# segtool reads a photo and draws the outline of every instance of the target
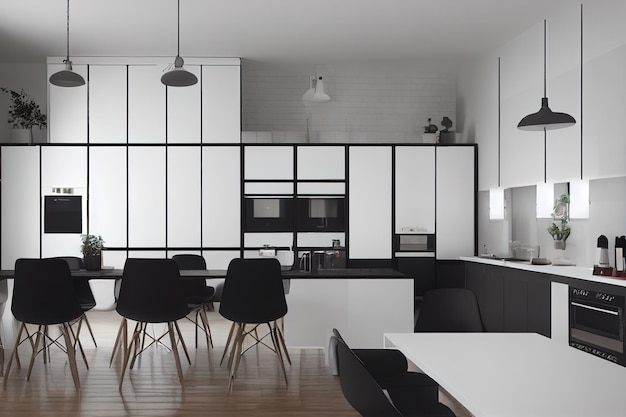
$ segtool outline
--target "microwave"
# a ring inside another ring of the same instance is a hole
[[[345,232],[345,220],[346,216],[345,203],[345,197],[335,197],[319,197],[297,198],[296,221],[297,230],[304,232],[317,232],[321,231],[328,232]]]
[[[293,231],[294,222],[293,209],[293,197],[246,197],[244,205],[244,232],[278,232]]]

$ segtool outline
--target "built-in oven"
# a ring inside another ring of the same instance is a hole
[[[624,296],[578,288],[570,287],[569,292],[570,345],[574,347],[619,364],[626,366],[626,361],[624,337],[624,316],[625,300]]]
[[[293,202],[293,197],[267,196],[257,196],[253,197],[246,197],[244,205],[244,232],[276,232],[293,231],[294,227]]]
[[[345,198],[342,196],[317,196],[313,197],[297,197],[297,230],[303,232],[341,232],[345,231],[345,220],[346,216],[345,203]]]

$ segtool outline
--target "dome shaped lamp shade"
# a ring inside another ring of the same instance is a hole
[[[49,80],[51,84],[62,87],[73,87],[85,85],[85,79],[79,74],[74,72],[72,68],[72,63],[69,57],[69,0],[67,0],[67,14],[66,27],[67,51],[66,58],[63,62],[65,63],[65,69],[55,73],[50,76]]]
[[[577,121],[570,115],[565,113],[553,112],[548,105],[548,98],[543,96],[541,108],[538,112],[525,116],[518,124],[518,129],[526,131],[533,131],[552,130],[569,127],[574,125]]]
[[[314,102],[320,103],[324,102],[328,102],[331,100],[330,97],[325,91],[323,82],[322,77],[318,77],[313,96],[311,97],[311,101]]]
[[[174,62],[174,67],[161,76],[161,81],[164,85],[174,87],[184,87],[194,85],[199,81],[196,76],[183,68],[184,62],[183,58],[180,55],[180,0],[176,3],[178,4],[177,43],[177,55]]]
[[[542,99],[541,107],[538,112],[525,116],[518,124],[518,129],[526,131],[537,131],[552,130],[569,127],[574,125],[577,121],[570,115],[565,113],[553,112],[548,105],[547,91],[546,48],[546,20],[544,20],[544,95]]]

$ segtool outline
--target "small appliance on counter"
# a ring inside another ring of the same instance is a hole
[[[609,265],[608,244],[608,238],[604,235],[600,235],[597,240],[597,247],[596,254],[597,262],[594,266],[593,275],[602,275],[611,276],[613,273],[613,268]]]
[[[626,236],[622,236],[620,237],[616,237],[615,242],[615,268],[617,272],[623,273],[626,269],[626,260],[624,256],[625,254],[624,252],[626,248]]]

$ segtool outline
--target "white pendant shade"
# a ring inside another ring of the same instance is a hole
[[[329,95],[325,91],[323,82],[322,77],[311,77],[310,84],[310,88],[306,91],[302,97],[302,100],[306,102],[315,102],[317,103],[328,102],[331,100]]]

